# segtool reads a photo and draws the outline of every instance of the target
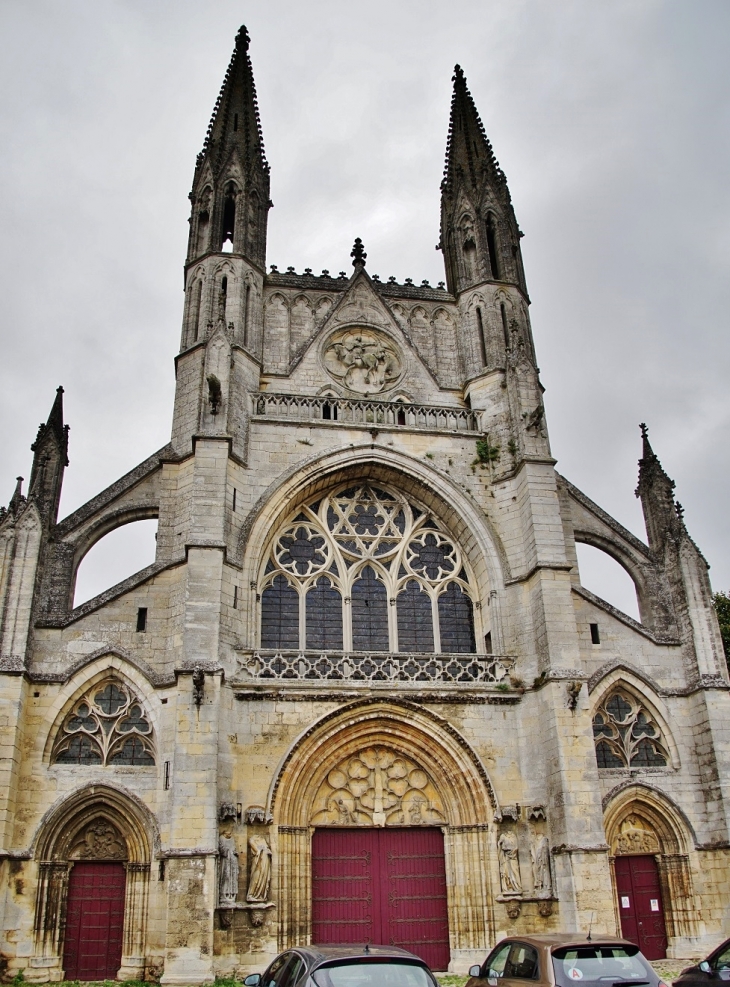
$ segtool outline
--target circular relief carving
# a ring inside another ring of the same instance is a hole
[[[396,384],[403,372],[403,361],[400,353],[393,342],[377,331],[356,328],[339,331],[331,336],[326,346],[323,357],[325,368],[336,381],[350,390],[364,395],[377,393]]]

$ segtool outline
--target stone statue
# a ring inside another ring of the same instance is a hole
[[[531,847],[531,854],[533,874],[533,883],[535,892],[539,895],[549,895],[552,891],[550,865],[549,843],[546,835],[535,835]]]
[[[219,855],[220,859],[219,880],[219,905],[230,905],[236,902],[238,891],[239,865],[234,840],[231,836],[221,835],[219,839]]]
[[[503,894],[518,894],[522,892],[522,887],[519,864],[517,838],[512,832],[503,832],[500,836],[498,842],[500,875]]]
[[[271,866],[272,852],[265,838],[261,836],[254,836],[249,839],[249,848],[251,852],[251,863],[247,898],[247,902],[265,902],[268,895],[271,877]]]

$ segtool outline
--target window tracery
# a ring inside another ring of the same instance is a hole
[[[51,761],[57,763],[108,765],[155,765],[152,727],[141,703],[126,685],[113,678],[97,685],[75,704],[63,721],[54,744]]]
[[[616,690],[599,707],[593,718],[593,728],[598,768],[647,767],[666,766],[669,762],[669,757],[659,729],[648,709],[630,693]]]
[[[476,653],[472,597],[460,548],[433,517],[393,489],[362,484],[343,487],[296,510],[282,525],[264,562],[261,599],[261,648],[410,652],[415,653]]]

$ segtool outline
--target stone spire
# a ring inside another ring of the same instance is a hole
[[[266,159],[252,66],[248,52],[249,38],[246,28],[241,26],[220,92],[215,104],[203,147],[197,158],[191,196],[192,208],[188,254],[188,264],[208,254],[223,252],[241,255],[264,271],[266,259],[267,212],[271,205],[269,166]]]
[[[202,150],[198,156],[196,167],[196,178],[201,167],[206,160],[211,163],[214,175],[218,173],[232,147],[237,147],[247,172],[255,169],[268,176],[269,166],[266,160],[254,78],[251,61],[248,53],[250,40],[246,27],[242,25],[235,40],[235,47],[218,97],[215,104]]]
[[[441,233],[439,247],[444,253],[447,283],[451,292],[458,294],[485,281],[496,281],[516,285],[526,295],[519,243],[520,233],[513,211],[506,178],[495,157],[461,67],[457,65],[454,72],[450,119],[443,178],[441,185]]]
[[[472,96],[468,88],[462,68],[457,64],[454,70],[450,120],[442,185],[442,192],[455,192],[462,181],[475,190],[480,189],[485,183],[504,190],[505,197],[509,200],[506,177],[497,162]]]
[[[649,441],[648,429],[645,423],[641,423],[642,447],[642,456],[639,462],[639,478],[635,494],[640,498],[644,515],[649,545],[654,551],[659,551],[663,548],[668,534],[672,533],[675,537],[684,529],[683,510],[674,500],[675,483],[665,472]]]
[[[68,463],[67,451],[69,426],[64,423],[63,404],[63,387],[59,386],[47,422],[39,425],[37,436],[31,447],[34,457],[27,498],[35,501],[44,520],[51,524],[56,523],[64,470]]]

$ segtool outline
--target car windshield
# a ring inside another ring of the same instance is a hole
[[[657,984],[657,977],[637,947],[625,945],[595,945],[563,947],[553,952],[553,963],[557,987],[572,987],[579,981],[590,983],[606,983],[611,984],[629,981],[637,984],[649,984],[653,987]]]
[[[395,960],[378,961],[370,959],[342,962],[321,967],[314,971],[313,978],[317,987],[436,987],[435,982],[426,968],[418,964]]]

